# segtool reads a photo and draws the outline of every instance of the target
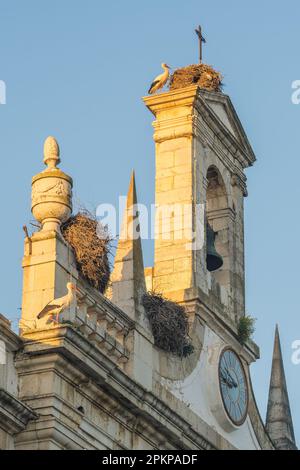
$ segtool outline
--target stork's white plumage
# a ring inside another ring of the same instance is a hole
[[[47,315],[51,316],[56,317],[56,320],[52,319],[54,322],[58,323],[59,315],[66,309],[71,305],[75,297],[76,286],[73,283],[69,282],[66,285],[68,293],[64,296],[53,300],[48,303],[37,316],[39,320]]]
[[[148,91],[149,94],[152,94],[164,86],[168,80],[169,76],[169,71],[170,67],[167,64],[163,63],[161,65],[164,71],[164,72],[156,77],[153,81]]]

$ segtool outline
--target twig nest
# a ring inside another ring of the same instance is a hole
[[[80,212],[76,215],[71,217],[61,226],[61,230],[64,237],[73,249],[75,256],[78,271],[90,284],[102,293],[104,292],[108,284],[110,276],[110,265],[108,256],[110,251],[110,247],[111,239],[108,234],[106,228],[101,225],[92,214],[85,212]]]
[[[142,301],[151,326],[155,344],[157,347],[165,351],[170,352],[180,357],[185,357],[189,355],[193,352],[194,348],[188,335],[189,326],[186,312],[184,307],[176,303],[164,298],[161,294],[151,292],[144,295]]]
[[[222,91],[222,75],[218,72],[213,69],[210,65],[202,64],[195,64],[175,70],[175,72],[171,75],[170,80],[169,89],[173,90],[193,85],[197,85],[200,87],[210,91]]]

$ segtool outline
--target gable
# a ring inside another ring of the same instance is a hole
[[[223,94],[218,92],[209,92],[201,89],[200,93],[206,104],[211,112],[219,122],[221,122],[224,127],[236,141],[247,157],[248,162],[252,164],[256,159],[255,155],[240,121],[229,96]]]
[[[231,123],[230,122],[225,106],[221,103],[212,101],[212,102],[208,103],[211,108],[223,123],[232,134],[238,139],[238,136]]]

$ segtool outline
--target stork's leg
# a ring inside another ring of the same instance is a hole
[[[49,315],[47,322],[47,324],[49,324],[56,323],[55,316],[54,312],[53,314]]]
[[[57,311],[56,316],[56,323],[59,324],[59,317],[63,310],[63,308],[59,308]]]
[[[57,312],[52,314],[51,317],[51,321],[56,324],[60,323],[59,322],[59,319],[60,311]]]

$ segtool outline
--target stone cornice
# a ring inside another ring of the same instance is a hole
[[[213,210],[207,211],[207,215],[208,219],[214,220],[215,219],[226,217],[232,221],[233,223],[235,220],[236,216],[236,212],[232,209],[229,207],[224,209],[218,210]]]
[[[233,345],[238,353],[243,357],[245,361],[249,364],[258,359],[259,359],[260,355],[259,347],[251,340],[249,340],[242,346],[238,339],[236,323],[232,321],[229,316],[224,316],[224,306],[219,303],[219,307],[215,302],[212,306],[211,296],[206,295],[200,288],[192,288],[181,291],[172,291],[168,293],[168,296],[171,300],[178,301],[178,299],[185,299],[184,303],[191,312],[199,312],[199,319],[209,326],[209,328],[218,333],[221,338],[223,338],[225,343]]]
[[[196,86],[192,86],[143,98],[144,102],[155,117],[162,116],[153,123],[155,129],[154,140],[159,142],[177,137],[199,136],[203,130],[198,118],[201,116],[214,136],[216,136],[222,146],[230,153],[233,158],[237,159],[243,168],[250,166],[255,162],[255,156],[229,97],[220,93],[213,93],[205,91]],[[230,132],[209,105],[211,97],[223,104],[227,110],[238,134],[239,139]],[[168,119],[167,117],[168,111],[176,107],[182,110],[176,118]]]
[[[14,434],[24,430],[29,421],[37,419],[38,415],[30,408],[5,390],[1,388],[0,391],[0,427],[11,434]]]
[[[194,134],[194,115],[193,113],[196,96],[197,87],[189,87],[182,90],[177,90],[146,97],[143,99],[147,107],[154,115],[157,119],[153,122],[154,132],[154,141],[157,143],[176,138],[185,137],[192,137]],[[175,108],[179,111],[175,114],[171,113]],[[172,117],[168,117],[170,113]]]
[[[11,330],[10,321],[0,314],[0,339],[3,340],[7,348],[11,351],[17,351],[22,345],[23,344],[22,339]]]
[[[239,141],[243,143],[242,145],[245,149],[249,157],[249,164],[252,165],[256,161],[256,157],[250,144],[247,136],[236,112],[231,100],[229,96],[219,92],[210,92],[201,88],[200,93],[208,103],[210,102],[215,102],[222,103],[228,113],[227,114],[229,120],[239,138]]]
[[[53,352],[59,356],[59,362],[63,361],[66,375],[72,366],[94,382],[111,397],[122,403],[125,409],[129,410],[134,414],[141,417],[158,429],[168,435],[169,440],[179,448],[188,449],[213,449],[218,447],[233,448],[226,440],[222,438],[212,429],[208,430],[207,425],[189,409],[175,398],[172,409],[167,405],[167,400],[163,400],[137,383],[118,367],[109,357],[105,355],[90,342],[70,326],[62,326],[43,331],[36,330],[24,334],[25,346],[23,353],[18,356],[16,364],[20,375],[26,374],[33,368],[47,367],[47,358],[51,369],[54,365],[51,359]],[[175,402],[177,411],[173,410]]]
[[[200,89],[198,91],[197,99],[195,102],[195,107],[199,115],[202,116],[205,121],[212,131],[214,136],[217,136],[218,139],[234,158],[238,159],[243,168],[253,165],[253,164],[256,159],[252,149],[247,139],[245,142],[245,146],[241,144],[238,140],[223,123],[210,106],[208,102]],[[195,124],[198,128],[198,132],[202,130],[196,120]]]
[[[84,280],[81,277],[77,286],[77,287],[81,294],[83,301],[90,304],[94,306],[95,309],[98,309],[100,314],[105,311],[110,318],[124,326],[127,330],[131,330],[135,326],[135,322],[122,310],[114,304],[106,297],[98,291],[92,287]]]
[[[196,98],[197,86],[191,86],[181,89],[167,92],[149,96],[143,97],[144,102],[148,108],[154,115],[156,118],[158,111],[170,109],[179,106],[192,106],[194,103]]]

